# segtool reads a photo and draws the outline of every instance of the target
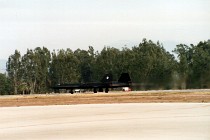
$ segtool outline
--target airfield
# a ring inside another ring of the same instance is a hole
[[[208,90],[184,90],[180,91],[141,91],[125,92],[99,93],[95,94],[91,93],[79,93],[73,95],[69,94],[26,95],[4,96],[0,96],[0,139],[5,140],[21,140],[25,139],[36,140],[59,140],[57,139],[67,140],[71,139],[78,140],[85,140],[89,139],[96,140],[126,140],[130,139],[135,140],[169,140],[167,139],[174,140],[180,139],[185,140],[210,140],[210,91]]]
[[[89,104],[102,104],[125,103],[190,103],[188,102],[195,103],[210,103],[210,89],[205,89],[201,90],[164,90],[142,91],[134,91],[126,92],[118,91],[106,93],[95,93],[91,92],[83,93],[74,93],[76,94],[65,93],[53,94],[55,93],[47,94],[43,94],[23,95],[12,95],[0,96],[0,107],[9,107],[30,106],[34,106],[57,105],[66,105]]]

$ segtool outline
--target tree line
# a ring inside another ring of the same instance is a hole
[[[44,47],[38,47],[34,49],[28,49],[26,54],[21,55],[19,51],[15,49],[15,53],[9,56],[7,63],[7,74],[0,74],[0,94],[24,94],[45,93],[52,92],[51,87],[57,84],[72,83],[80,83],[100,81],[104,74],[112,73],[114,79],[118,79],[121,73],[126,72],[130,74],[133,84],[133,90],[164,89],[175,89],[198,88],[210,88],[210,43],[207,41],[202,41],[195,45],[192,44],[189,46],[182,44],[177,45],[173,52],[177,54],[177,57],[172,53],[166,51],[161,43],[145,39],[143,39],[141,43],[137,46],[130,48],[125,47],[121,49],[119,49],[112,47],[104,47],[100,52],[95,50],[91,45],[88,50],[84,50],[78,49],[73,51],[69,48],[65,50],[63,49],[51,51]]]

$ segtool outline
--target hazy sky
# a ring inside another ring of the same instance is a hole
[[[210,39],[210,0],[0,0],[0,59],[7,59],[9,55],[13,54],[16,48],[24,54],[28,48],[32,48],[45,46],[51,50],[55,49],[68,48],[74,50],[78,48],[87,49],[89,45],[93,46],[95,49],[100,50],[105,46],[110,46],[120,48],[125,46],[130,47],[137,44],[144,38],[162,42],[167,50],[171,50],[175,48],[175,44],[182,43],[193,43],[195,44],[201,41]]]

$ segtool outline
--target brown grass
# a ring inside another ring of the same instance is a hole
[[[106,94],[104,93],[99,93],[95,94],[91,93],[76,94],[70,95],[72,94],[46,94],[26,95],[22,95],[4,96],[0,96],[0,107],[22,106],[33,106],[54,105],[64,105],[85,104],[99,104],[120,103],[162,103],[189,102],[199,103],[204,102],[210,102],[210,92],[151,92],[146,92],[114,92]]]

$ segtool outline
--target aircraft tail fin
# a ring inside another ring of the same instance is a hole
[[[123,83],[131,83],[131,79],[128,73],[122,73],[118,81],[118,82]]]
[[[108,83],[112,81],[113,79],[113,78],[112,74],[107,74],[102,78],[101,82],[104,83]]]
[[[128,73],[122,73],[118,81],[120,83],[131,83],[131,79]],[[108,83],[113,81],[113,77],[112,74],[107,74],[102,78],[101,82],[104,83]]]

